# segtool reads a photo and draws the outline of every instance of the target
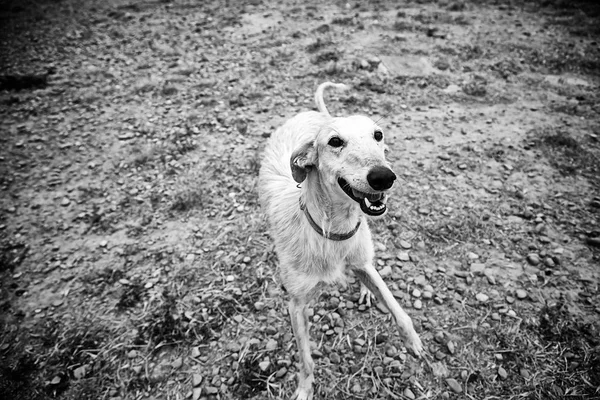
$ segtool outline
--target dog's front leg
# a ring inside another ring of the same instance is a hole
[[[370,263],[362,267],[355,268],[354,273],[365,286],[374,294],[376,298],[388,308],[395,320],[399,330],[400,335],[403,340],[406,347],[414,356],[419,357],[423,354],[423,349],[421,341],[413,326],[412,320],[400,306],[379,274]]]
[[[307,313],[307,301],[293,296],[289,303],[289,312],[291,320],[293,332],[295,336],[298,350],[299,367],[298,380],[298,387],[294,395],[294,399],[301,400],[312,400],[313,396],[314,368],[314,363],[311,354],[309,336],[309,325]]]

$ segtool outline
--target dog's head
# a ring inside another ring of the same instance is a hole
[[[386,211],[387,191],[393,184],[396,177],[385,158],[386,148],[383,131],[370,118],[362,116],[352,116],[343,118],[334,118],[321,128],[314,141],[306,143],[294,151],[290,161],[293,177],[299,184],[312,174],[317,174],[324,184],[330,195],[337,196],[358,203],[365,214],[372,216],[383,215]]]

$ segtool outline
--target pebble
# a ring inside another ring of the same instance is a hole
[[[552,268],[556,267],[555,266],[555,263],[553,259],[551,257],[547,257],[544,259],[544,263],[547,267]]]
[[[446,346],[447,346],[447,348],[451,355],[455,353],[455,344],[451,341],[449,341]]]
[[[265,307],[265,303],[261,301],[258,301],[254,303],[254,308],[258,311],[260,311],[264,309]]]
[[[489,296],[483,293],[478,293],[476,296],[476,298],[479,302],[484,303],[488,301],[489,300]]]
[[[63,206],[68,206],[70,203],[70,199],[66,197],[64,198],[63,198],[60,204]]]
[[[514,303],[515,299],[514,297],[510,296],[506,296],[506,299],[507,303],[511,304]]]
[[[497,313],[495,312],[491,314],[491,316],[492,320],[496,321],[500,321],[501,319],[500,315]]]
[[[422,293],[422,298],[425,299],[429,300],[430,299],[433,297],[433,293],[431,291],[427,291],[427,290]]]
[[[171,365],[174,369],[178,369],[182,367],[183,365],[183,359],[181,356],[173,361]]]
[[[332,352],[329,356],[330,361],[335,364],[339,364],[341,362],[341,358],[338,353]]]
[[[422,294],[420,290],[415,288],[412,292],[412,296],[416,298],[420,298]]]
[[[449,372],[448,369],[443,362],[435,362],[431,364],[432,370],[432,374],[436,377],[440,378],[444,378],[448,376]]]
[[[403,261],[410,261],[410,258],[408,253],[406,252],[399,252],[396,257],[397,257],[398,260]]]
[[[206,394],[210,395],[214,395],[218,394],[219,391],[218,388],[217,388],[213,386],[208,386],[204,388],[206,389],[205,390]]]
[[[266,350],[268,351],[272,351],[277,349],[278,345],[277,341],[274,339],[270,339],[267,343],[265,347]]]
[[[403,393],[403,394],[406,398],[411,399],[415,399],[416,397],[415,395],[410,388],[406,387]]]
[[[484,273],[486,267],[484,263],[472,263],[470,266],[470,272],[476,275],[480,275]]]
[[[520,371],[520,375],[525,379],[529,379],[531,376],[530,372],[526,369],[525,368],[521,368]]]
[[[462,387],[458,382],[456,379],[451,378],[447,378],[446,381],[446,383],[454,393],[462,393]]]
[[[194,387],[198,387],[202,382],[203,378],[201,374],[196,373],[192,375],[192,386]]]
[[[418,299],[414,301],[413,306],[414,308],[418,310],[422,309],[422,301]]]
[[[404,249],[408,249],[412,248],[412,245],[408,242],[404,240],[400,240],[399,243],[400,246]]]
[[[385,277],[390,275],[392,274],[392,270],[391,266],[388,265],[384,267],[379,271],[379,273],[381,277]]]
[[[426,285],[427,283],[427,278],[423,275],[419,275],[414,279],[414,283],[417,285],[422,287]]]
[[[202,388],[193,388],[192,393],[192,400],[199,400],[200,397],[202,393]]]
[[[489,284],[494,285],[496,284],[496,280],[495,277],[491,271],[487,270],[483,272]]]
[[[467,255],[468,258],[472,260],[478,259],[479,257],[480,256],[472,252],[468,252]]]
[[[262,372],[267,371],[271,364],[270,360],[268,359],[265,360],[260,362],[258,365]]]
[[[527,260],[531,265],[535,266],[539,264],[540,262],[540,260],[539,255],[535,254],[536,253],[532,253],[527,255]]]
[[[503,380],[507,379],[508,375],[506,370],[502,367],[499,367],[497,373],[498,371],[498,376]]]
[[[522,289],[517,289],[516,291],[516,295],[518,299],[522,300],[528,297],[528,295],[526,291]]]

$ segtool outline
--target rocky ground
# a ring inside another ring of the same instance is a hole
[[[366,113],[385,128],[393,167],[401,179],[394,188],[388,216],[372,224],[380,273],[412,317],[430,355],[423,361],[408,357],[385,309],[357,304],[359,284],[329,290],[314,306],[311,317],[316,365],[316,399],[600,399],[600,299],[598,290],[600,250],[600,7],[593,1],[337,1],[325,6],[316,1],[115,1],[4,1],[0,7],[0,275],[0,397],[6,399],[288,399],[295,389],[295,346],[286,312],[286,295],[279,288],[272,244],[257,200],[256,181],[263,141],[288,117],[312,107],[316,85],[328,80],[351,84],[351,91],[326,95],[332,114]]]

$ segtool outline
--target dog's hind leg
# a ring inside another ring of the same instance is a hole
[[[305,298],[297,297],[292,297],[289,303],[289,312],[291,320],[293,332],[297,343],[299,364],[298,382],[298,386],[293,398],[299,400],[312,400],[313,396],[314,368],[314,362],[311,355],[309,335],[309,323],[307,313],[308,303]]]
[[[354,273],[359,279],[375,296],[380,302],[386,306],[393,316],[398,327],[400,336],[403,340],[407,350],[417,357],[420,357],[423,352],[423,349],[421,341],[413,326],[412,320],[400,306],[383,280],[375,268],[370,263],[362,267],[358,267],[354,269]]]

